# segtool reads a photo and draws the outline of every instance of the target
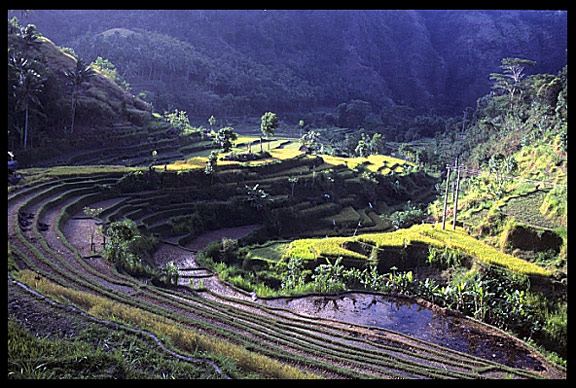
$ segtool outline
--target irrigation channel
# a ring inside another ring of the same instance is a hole
[[[19,266],[33,270],[41,277],[61,286],[90,293],[118,303],[170,318],[185,328],[238,345],[250,351],[328,378],[565,378],[565,373],[547,362],[541,354],[522,342],[498,330],[466,318],[443,314],[413,300],[376,294],[355,292],[336,295],[315,295],[300,297],[262,299],[219,281],[217,276],[197,265],[194,250],[212,238],[225,235],[233,238],[251,230],[254,226],[221,230],[182,245],[175,241],[165,241],[157,252],[157,263],[170,258],[181,268],[181,284],[170,288],[158,287],[119,272],[100,257],[88,254],[87,249],[94,221],[82,216],[84,206],[104,208],[103,217],[121,213],[136,215],[134,205],[153,193],[142,192],[110,197],[95,189],[97,185],[107,185],[117,181],[122,175],[108,173],[65,178],[27,186],[8,195],[8,236],[12,254]],[[202,280],[202,290],[189,287],[190,279]]]

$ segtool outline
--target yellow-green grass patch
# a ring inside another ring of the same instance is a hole
[[[358,258],[367,259],[365,255],[342,248],[343,243],[357,240],[378,248],[387,247],[403,247],[415,243],[420,243],[439,248],[447,247],[458,250],[486,263],[497,265],[522,274],[531,275],[550,276],[551,272],[535,264],[505,253],[472,237],[462,228],[442,230],[437,226],[426,224],[422,225],[415,225],[407,229],[401,229],[394,232],[362,234],[356,237],[332,237],[312,239],[302,239],[293,241],[286,253],[287,257],[298,257],[309,260],[313,260],[323,257],[334,257],[341,256],[345,258]]]

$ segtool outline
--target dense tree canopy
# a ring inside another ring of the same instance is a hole
[[[148,106],[140,100],[133,97],[100,72],[98,66],[94,68],[81,58],[77,57],[73,50],[62,50],[38,31],[34,25],[22,26],[15,17],[8,21],[8,88],[7,115],[8,145],[10,150],[42,146],[49,141],[70,145],[69,139],[77,127],[86,128],[100,127],[110,125],[117,121],[140,121],[149,115]],[[99,66],[110,66],[109,62],[102,59]]]
[[[386,107],[397,105],[409,106],[421,115],[432,110],[445,114],[459,114],[464,107],[474,105],[477,98],[489,92],[491,83],[486,75],[497,71],[500,60],[515,55],[536,61],[533,73],[556,73],[566,62],[567,13],[554,11],[479,11],[305,10],[152,10],[94,11],[47,10],[33,12],[26,16],[59,45],[72,47],[82,57],[93,62],[99,55],[115,64],[120,75],[133,85],[135,92],[145,91],[158,112],[177,107],[199,117],[209,112],[220,116],[253,115],[270,110],[282,114],[330,108],[334,111],[339,104],[360,100],[370,103],[375,114]]]

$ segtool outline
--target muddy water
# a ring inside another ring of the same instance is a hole
[[[442,314],[407,299],[371,294],[353,292],[338,296],[310,296],[290,298],[278,298],[259,300],[263,304],[280,307],[302,314],[362,325],[376,327],[401,333],[448,348],[517,368],[539,371],[545,369],[540,361],[531,355],[530,351],[516,339],[468,319]],[[210,241],[218,240],[223,237],[238,238],[254,230],[258,225],[250,225],[245,227],[231,228],[209,232],[189,242],[186,248],[201,249]],[[180,249],[174,246],[164,246],[170,251],[168,256],[182,269],[197,267],[194,254]],[[216,276],[203,279],[204,284],[214,292],[243,299],[248,297],[218,280]],[[156,260],[161,262],[160,249],[155,256]],[[188,283],[189,279],[182,279],[183,283]]]
[[[308,315],[337,320],[350,323],[376,327],[398,332],[449,348],[516,368],[539,370],[544,369],[539,361],[532,357],[527,349],[518,341],[511,337],[499,333],[468,319],[436,313],[428,308],[408,300],[371,294],[352,293],[341,296],[313,296],[275,300],[272,304]]]

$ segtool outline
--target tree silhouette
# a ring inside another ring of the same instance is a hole
[[[31,103],[41,106],[41,104],[38,98],[38,94],[42,91],[44,80],[37,72],[30,67],[30,61],[20,58],[11,57],[11,64],[17,69],[18,73],[17,83],[14,86],[14,90],[17,100],[17,106],[25,112],[25,121],[23,141],[23,147],[26,148],[27,144],[29,120],[29,112]]]
[[[237,140],[238,136],[234,131],[232,127],[224,127],[217,132],[214,137],[214,141],[224,152],[229,152],[233,145],[233,141]]]
[[[266,112],[261,118],[261,131],[263,135],[267,138],[274,135],[275,131],[278,127],[279,121],[275,113],[270,112]],[[263,152],[262,147],[262,135],[260,138],[261,153]],[[269,147],[270,150],[270,144]]]
[[[78,89],[81,83],[84,82],[96,74],[89,65],[86,65],[83,60],[79,59],[76,64],[75,68],[71,70],[65,70],[64,73],[65,77],[69,80],[73,88],[72,93],[72,117],[71,122],[70,133],[73,133],[74,129],[74,125],[76,109],[78,97]]]

